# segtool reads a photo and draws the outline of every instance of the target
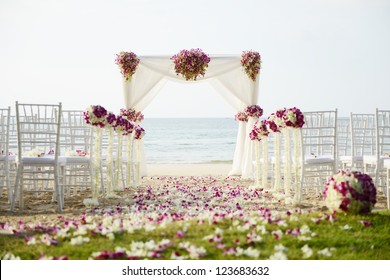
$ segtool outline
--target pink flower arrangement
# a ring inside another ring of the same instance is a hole
[[[116,55],[115,63],[120,67],[123,77],[127,80],[129,80],[135,72],[140,60],[135,53],[131,52],[123,52],[123,51]]]
[[[171,59],[174,63],[175,71],[177,75],[181,75],[183,77],[187,80],[196,80],[200,76],[205,76],[205,71],[208,66],[210,60],[209,56],[204,53],[201,49],[197,48],[197,49],[186,50],[182,50],[177,54],[172,56]]]
[[[122,108],[121,110],[120,108],[120,115],[125,117],[131,122],[137,124],[143,121],[144,120],[144,116],[141,112],[137,111],[136,110],[131,108],[127,109]]]
[[[99,105],[91,105],[84,113],[84,118],[87,124],[89,124],[93,126],[97,126],[103,128],[106,124],[106,120],[107,110],[103,107]]]
[[[261,141],[264,138],[268,136],[270,132],[269,131],[267,125],[267,120],[262,120],[256,122],[253,129],[249,135],[250,139],[253,140]]]
[[[244,112],[238,112],[235,116],[235,120],[237,121],[248,122],[248,115]]]
[[[285,127],[286,126],[285,121],[283,118],[284,114],[285,114],[286,110],[285,108],[277,110],[274,114],[273,112],[268,118],[267,122],[267,126],[270,132],[275,132],[277,133],[282,131],[280,129]]]
[[[365,214],[370,213],[376,202],[376,188],[373,183],[372,179],[369,175],[356,171],[353,172],[341,170],[329,180],[324,192],[324,197],[326,205],[331,211],[342,211],[355,214]]]
[[[138,126],[135,126],[134,129],[134,139],[136,140],[140,140],[144,137],[145,133],[145,131],[142,127]]]
[[[304,116],[300,109],[299,109],[295,107],[285,110],[284,115],[283,113],[283,118],[287,127],[300,128],[302,128],[305,123],[304,118]]]
[[[259,53],[254,51],[245,51],[242,53],[241,60],[241,64],[244,68],[245,71],[249,78],[250,78],[254,81],[255,81],[260,70],[261,66],[261,57]]]
[[[263,114],[263,109],[258,105],[250,105],[252,106],[248,106],[245,110],[245,114],[246,113],[248,117],[260,118]]]

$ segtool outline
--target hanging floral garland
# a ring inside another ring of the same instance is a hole
[[[267,155],[268,151],[267,146],[267,140],[264,140],[270,133],[267,127],[267,120],[258,120],[255,124],[249,136],[251,140],[256,141],[255,146],[256,169],[256,187],[266,187],[267,183],[267,175],[268,171],[267,162],[268,160]],[[262,155],[263,157],[263,173],[261,177],[260,172],[260,141],[262,141],[263,147]]]
[[[245,71],[249,78],[255,81],[260,70],[261,66],[261,57],[259,53],[254,51],[243,51],[241,58],[241,64],[244,68]]]
[[[342,211],[355,214],[367,214],[371,212],[376,202],[376,190],[371,177],[358,171],[350,172],[341,170],[328,181],[324,194],[326,206],[333,211]]]
[[[120,67],[121,71],[121,73],[126,80],[129,80],[135,72],[140,60],[135,53],[131,52],[125,52],[123,51],[116,55],[115,63]]]
[[[122,108],[121,110],[120,108],[120,115],[124,117],[129,121],[135,124],[137,124],[141,123],[144,119],[144,115],[139,111],[137,111],[134,109],[133,108],[127,109]]]
[[[197,48],[197,49],[186,50],[182,50],[177,54],[172,56],[171,59],[174,63],[175,71],[177,75],[181,75],[183,77],[187,80],[196,80],[200,76],[204,76],[207,67],[210,61],[210,57],[204,53],[201,49]]]

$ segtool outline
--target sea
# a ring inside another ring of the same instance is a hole
[[[232,118],[145,118],[141,125],[145,129],[146,133],[144,137],[145,153],[147,163],[154,164],[169,164],[196,163],[232,163],[238,129],[238,123]]]

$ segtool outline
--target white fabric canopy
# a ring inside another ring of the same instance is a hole
[[[224,99],[237,111],[243,111],[247,106],[257,104],[258,99],[259,77],[254,82],[247,76],[240,62],[242,56],[210,56],[210,61],[204,77],[198,77],[196,81],[186,81],[185,78],[176,75],[173,62],[169,56],[140,56],[140,62],[134,75],[127,81],[123,78],[124,99],[126,108],[133,108],[138,111],[144,110],[153,100],[158,93],[168,80],[179,82],[192,83],[205,81],[209,82]],[[249,133],[253,126],[255,120],[251,119],[247,123],[240,122],[233,162],[233,167],[229,175],[240,175],[245,178],[253,178],[253,167],[252,162],[254,158],[253,149],[253,144],[249,137]]]

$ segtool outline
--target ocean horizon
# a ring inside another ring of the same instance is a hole
[[[194,164],[217,163],[232,163],[237,135],[238,125],[234,118],[145,118],[142,125],[146,132],[144,139],[146,162],[149,164]]]

